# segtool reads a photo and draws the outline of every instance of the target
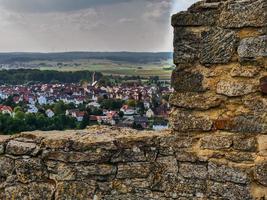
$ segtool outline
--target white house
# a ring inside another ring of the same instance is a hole
[[[42,96],[39,96],[38,99],[38,103],[41,105],[46,105],[47,104],[47,100],[46,97]]]
[[[51,109],[47,109],[49,110],[45,110],[47,111],[45,112],[48,118],[50,118],[54,117],[55,114],[54,113]]]
[[[150,118],[154,117],[155,114],[154,113],[152,109],[149,109],[146,113],[146,117]]]
[[[89,107],[91,107],[91,106],[96,108],[100,108],[100,104],[96,102],[92,102],[87,105]]]
[[[28,107],[29,107],[27,111],[27,113],[38,113],[38,109],[35,105],[31,104],[29,104]]]

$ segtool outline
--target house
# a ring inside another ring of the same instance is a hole
[[[79,111],[80,112],[75,112],[75,115],[74,116],[78,122],[84,121],[83,120],[85,116],[85,112]]]
[[[125,105],[119,110],[121,111],[125,114],[124,115],[128,116],[126,115],[130,116],[128,115],[134,115],[136,113],[134,108],[127,106],[129,105]]]
[[[152,109],[149,109],[146,113],[146,117],[149,118],[155,117],[153,116],[155,115]]]
[[[14,96],[13,98],[13,102],[17,104],[22,101],[21,97],[19,96]]]
[[[65,114],[73,117],[77,119],[76,120],[80,122],[83,121],[85,114],[86,113],[78,110],[79,109],[74,109],[72,110],[66,110],[66,113]]]
[[[47,109],[49,110],[45,110],[47,111],[45,112],[48,118],[50,118],[54,117],[55,114],[54,113],[51,109]]]
[[[0,105],[0,112],[3,114],[7,114],[12,115],[13,110],[10,106]]]
[[[41,105],[46,105],[47,104],[47,100],[46,97],[42,96],[39,96],[38,99],[38,103]]]
[[[28,107],[29,107],[27,111],[27,113],[38,113],[38,109],[35,105],[31,104],[29,104]]]
[[[96,102],[92,102],[90,103],[86,106],[91,107],[100,108],[100,104]]]

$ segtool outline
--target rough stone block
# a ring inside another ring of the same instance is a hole
[[[169,179],[170,181],[165,192],[166,197],[168,197],[172,199],[180,198],[191,199],[197,196],[201,197],[205,196],[207,188],[206,183],[206,181],[201,179],[191,179],[185,178],[181,176],[177,176],[179,177],[173,177]]]
[[[176,160],[182,162],[196,162],[198,159],[198,157],[195,152],[191,151],[180,151],[182,150],[178,151],[175,153],[176,157]]]
[[[258,141],[258,145],[259,155],[267,157],[267,135],[260,135],[257,140]]]
[[[219,17],[219,13],[218,11],[214,9],[215,10],[207,10],[200,12],[181,12],[176,14],[172,16],[172,26],[176,27],[179,26],[211,26],[215,25]]]
[[[194,72],[190,72],[184,71],[174,70],[172,76],[172,85],[176,91],[181,92],[203,92],[207,90],[203,85],[203,81],[204,77],[201,73]]]
[[[267,161],[263,162],[265,163],[260,163],[256,165],[254,172],[255,179],[261,184],[262,184],[262,185],[267,187]]]
[[[231,97],[236,97],[246,95],[257,91],[257,86],[255,83],[247,82],[242,82],[234,80],[221,80],[217,85],[217,93]]]
[[[78,182],[76,181],[71,181],[66,182],[59,182],[57,185],[57,190],[55,194],[55,199],[58,200],[73,200],[71,199],[80,200],[84,200],[93,199],[94,193],[96,188],[95,183],[94,181],[89,182],[83,181]]]
[[[192,32],[190,29],[184,28],[179,27],[174,29],[174,43],[173,41],[174,47],[174,63],[177,64],[181,64],[193,63],[199,56],[199,50],[201,39],[200,35],[201,34]]]
[[[210,131],[212,128],[212,124],[213,124],[212,120],[205,116],[198,116],[193,113],[189,111],[179,110],[181,109],[175,109],[171,114],[170,119],[173,126],[174,130],[181,132],[185,132],[204,131]]]
[[[260,27],[266,25],[266,11],[264,5],[265,0],[256,0],[252,1],[248,0],[241,1],[243,0],[231,0],[226,2],[226,4],[220,16],[220,25],[226,28],[231,28],[252,27]]]
[[[182,176],[186,178],[199,179],[206,179],[208,174],[207,166],[205,165],[196,164],[188,163],[183,163],[179,165],[179,172]]]
[[[227,153],[224,157],[230,161],[238,163],[246,162],[250,162],[250,163],[254,161],[256,157],[255,154],[250,153],[246,152],[230,152],[232,153]]]
[[[267,99],[262,97],[261,95],[250,95],[242,99],[243,104],[253,113],[255,113],[255,115],[261,114],[265,114],[267,111]]]
[[[242,40],[241,40],[240,44],[238,48],[238,54],[242,59],[245,58],[255,58],[260,57],[267,56],[267,37],[266,35],[264,36],[254,37],[246,38]]]
[[[229,130],[233,132],[244,133],[250,133],[254,134],[259,133],[267,133],[267,125],[266,120],[264,116],[245,115],[240,115],[242,116],[238,116],[232,119],[232,125]]]
[[[213,199],[221,199],[226,200],[224,199],[231,200],[251,200],[253,199],[250,193],[250,189],[249,186],[244,185],[240,185],[232,183],[224,182],[222,183],[209,181],[207,185],[208,185],[208,192],[209,196],[214,196],[215,198]]]
[[[160,164],[163,169],[164,173],[177,174],[178,170],[178,164],[176,158],[173,156],[170,156],[166,157],[161,157],[157,158],[156,162]]]
[[[19,181],[26,184],[27,183],[35,181],[40,181],[48,177],[48,173],[47,173],[43,164],[40,159],[21,159],[15,161],[15,169],[17,177]]]
[[[21,185],[19,184],[14,186],[8,187],[5,190],[6,199],[16,199],[20,200],[29,199],[33,200],[46,199],[52,199],[55,189],[54,185],[48,183],[40,182],[32,182],[34,183],[30,183],[27,185]]]
[[[13,171],[15,166],[15,163],[13,159],[6,157],[0,157],[0,176],[2,177],[6,177],[12,174]]]
[[[210,179],[215,181],[222,182],[231,182],[241,184],[247,184],[251,181],[250,180],[246,171],[245,170],[245,169],[240,168],[236,168],[230,167],[226,165],[215,162],[209,162],[208,167],[208,174]]]
[[[202,45],[200,51],[201,53],[200,58],[200,62],[205,65],[214,64],[221,64],[228,63],[231,59],[233,55],[235,47],[236,37],[236,35],[234,31],[226,30],[218,28],[212,28],[210,31],[202,33]]]
[[[233,137],[230,135],[208,135],[210,136],[206,136],[201,139],[201,148],[205,149],[218,150],[222,149],[226,149],[230,148],[233,142]]]
[[[223,96],[218,95],[211,93],[202,93],[184,92],[180,93],[176,92],[177,93],[172,94],[170,98],[169,102],[172,106],[189,109],[205,110],[209,110],[208,109],[220,106],[221,104],[225,99]]]
[[[38,146],[34,143],[29,143],[23,142],[12,140],[9,142],[8,143],[6,147],[6,152],[7,154],[18,155],[30,155],[34,152],[37,147]]]
[[[237,66],[233,67],[233,68],[230,73],[232,77],[243,77],[252,78],[259,74],[259,69],[255,66],[242,66],[241,65]]]
[[[44,151],[42,155],[44,159],[49,160],[53,160],[65,162],[76,163],[85,162],[98,163],[105,162],[109,161],[112,153],[107,151],[102,151],[100,150],[99,152],[95,151],[81,152],[65,152],[60,150],[56,151],[54,150],[50,150],[48,151]]]
[[[117,176],[115,176],[119,179],[132,178],[144,178],[148,177],[148,176],[150,172],[151,166],[149,162],[139,162],[137,163],[130,163],[120,164],[118,165],[118,169]]]
[[[136,149],[123,149],[112,156],[111,161],[112,162],[136,162],[145,161],[147,160],[145,154],[146,153],[138,148],[134,148]]]
[[[238,136],[234,136],[233,143],[233,148],[237,150],[244,151],[256,151],[257,147],[257,141],[255,137]]]

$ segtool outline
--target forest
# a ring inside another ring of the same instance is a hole
[[[32,69],[17,69],[15,70],[0,70],[0,84],[4,84],[5,85],[9,84],[16,85],[20,84],[39,83],[78,83],[82,80],[91,81],[93,72],[87,71],[65,72],[52,71],[48,70],[43,71]],[[95,73],[95,77],[98,81],[103,75],[101,73],[97,72]]]

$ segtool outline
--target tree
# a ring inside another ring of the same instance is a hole
[[[120,111],[118,114],[120,118],[123,118],[124,116],[124,112]]]
[[[55,103],[53,107],[53,110],[56,115],[58,115],[65,114],[66,108],[66,106],[63,101],[58,101],[60,102]]]
[[[136,101],[133,99],[131,99],[127,101],[126,104],[131,107],[136,107]]]

